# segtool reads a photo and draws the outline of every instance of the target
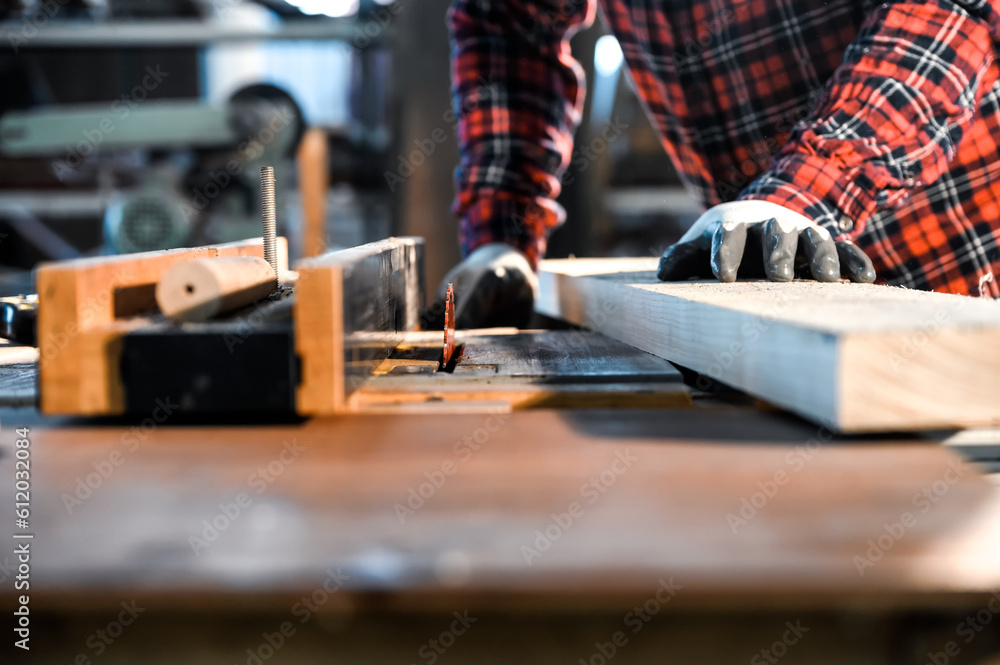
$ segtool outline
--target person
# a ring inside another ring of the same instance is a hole
[[[599,0],[605,23],[620,43],[631,80],[685,185],[707,211],[661,257],[658,276],[663,280],[715,277],[724,282],[755,275],[782,282],[798,276],[821,280],[880,281],[910,288],[1000,297],[1000,179],[1000,85],[995,47],[1000,39],[1000,0],[887,1],[829,0],[639,2],[635,0]],[[461,153],[453,211],[459,218],[463,261],[449,272],[442,286],[455,282],[458,327],[525,324],[538,286],[534,273],[548,234],[565,216],[555,199],[573,151],[573,133],[580,120],[584,93],[582,70],[569,53],[569,36],[594,20],[597,0],[456,0],[447,14],[452,46],[453,94]]]

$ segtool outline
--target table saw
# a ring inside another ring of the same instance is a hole
[[[534,406],[593,407],[597,406],[668,407],[690,405],[691,399],[678,371],[668,362],[587,330],[525,331],[506,329],[456,332],[450,325],[455,357],[444,361],[445,332],[416,330],[424,295],[422,239],[395,238],[299,261],[295,286],[282,296],[257,302],[210,321],[173,321],[159,313],[153,295],[155,285],[172,266],[185,267],[199,261],[263,256],[260,241],[50,264],[39,268],[40,409],[45,414],[92,416],[149,413],[168,394],[181,414],[303,416],[396,411],[423,412],[506,410]],[[277,242],[279,271],[287,272],[286,243]]]
[[[456,357],[443,363],[444,331],[415,330],[423,293],[421,241],[405,237],[298,261],[294,292],[202,323],[173,323],[156,312],[152,285],[172,264],[225,256],[263,256],[260,241],[50,265],[38,270],[38,410],[25,403],[24,382],[36,360],[22,346],[0,349],[12,362],[0,375],[10,406],[0,409],[0,470],[4,498],[13,500],[15,433],[26,428],[31,452],[31,602],[39,657],[55,663],[100,656],[101,662],[131,662],[154,644],[171,660],[218,662],[524,662],[765,662],[924,663],[945,653],[951,663],[996,663],[1000,640],[991,606],[1000,581],[1000,490],[991,466],[1000,455],[995,430],[842,435],[736,391],[689,386],[671,363],[585,327],[567,329],[455,331]],[[121,615],[124,602],[144,609],[112,644],[95,637]],[[957,630],[970,619],[981,628],[967,644]],[[281,270],[288,269],[283,243],[278,242]]]

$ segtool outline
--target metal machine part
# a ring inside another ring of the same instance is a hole
[[[38,295],[34,294],[0,298],[0,338],[8,339],[22,345],[37,346],[36,332],[38,301]]]
[[[40,108],[7,112],[0,120],[0,152],[7,156],[16,157],[46,156],[66,152],[69,145],[82,157],[98,149],[132,148],[141,147],[174,148],[179,145],[194,146],[215,146],[236,141],[228,121],[229,109],[209,107],[199,102],[168,100],[147,100],[131,109],[117,101],[109,107],[108,103]]]
[[[252,157],[253,163],[263,166],[294,155],[305,131],[305,122],[303,114],[295,100],[281,88],[267,84],[255,84],[239,89],[231,95],[226,108],[229,129],[237,138],[237,151]]]
[[[224,106],[211,106],[198,101],[149,99],[131,108],[117,101],[109,107],[108,103],[38,108],[6,112],[0,120],[0,153],[13,157],[34,157],[65,153],[69,145],[71,156],[84,157],[98,150],[141,148],[145,149],[210,148],[244,148],[255,140],[270,153],[289,154],[305,129],[301,111],[291,97],[281,89],[270,85],[252,85],[236,91]]]
[[[104,217],[104,238],[110,249],[116,253],[131,253],[177,247],[182,245],[188,236],[191,224],[183,199],[171,196],[165,191],[147,190],[135,195],[119,195],[109,206]]]
[[[274,168],[270,166],[265,166],[260,169],[261,196],[262,232],[264,258],[271,267],[277,281],[278,273],[276,243],[276,213]]]
[[[223,106],[213,106],[191,101],[150,99],[132,109],[102,104],[8,112],[0,120],[0,154],[17,157],[65,156],[51,165],[59,179],[88,170],[79,166],[140,150],[166,151],[179,159],[157,158],[133,170],[141,185],[114,193],[104,211],[104,238],[107,252],[133,253],[229,239],[231,231],[220,232],[213,224],[251,223],[257,209],[252,197],[258,169],[292,157],[304,132],[305,121],[298,105],[288,93],[272,85],[257,84],[238,89]]]

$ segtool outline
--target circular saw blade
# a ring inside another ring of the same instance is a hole
[[[443,362],[446,366],[450,361],[453,355],[455,347],[455,299],[453,286],[450,282],[447,288],[445,306],[444,341]]]

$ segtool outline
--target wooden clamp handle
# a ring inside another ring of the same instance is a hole
[[[155,294],[160,310],[175,321],[198,322],[205,321],[215,316],[266,298],[275,288],[275,276],[269,264],[264,259],[256,257],[232,257],[200,259],[176,264],[165,271],[156,287]]]

